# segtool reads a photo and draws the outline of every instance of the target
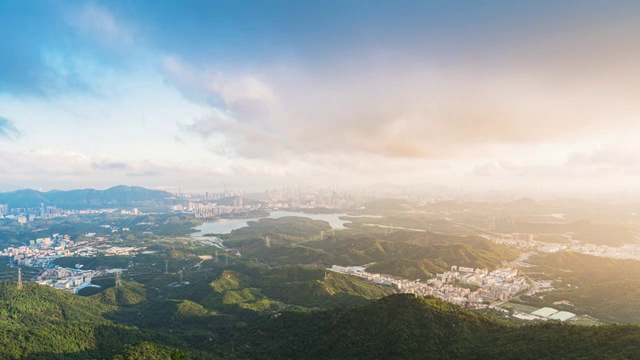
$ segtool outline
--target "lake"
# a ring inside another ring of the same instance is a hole
[[[206,234],[228,234],[232,231],[247,226],[248,221],[256,221],[263,218],[235,219],[223,219],[213,222],[207,222],[195,228],[197,232],[191,234],[192,237],[201,237]],[[338,219],[341,217],[350,216],[346,214],[309,214],[301,212],[273,211],[267,218],[275,219],[290,216],[304,217],[316,220],[326,221],[334,229],[343,229],[345,224],[351,221]]]

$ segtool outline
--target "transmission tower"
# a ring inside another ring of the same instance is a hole
[[[218,260],[218,252],[216,249],[215,254],[215,260],[214,260],[217,264]]]
[[[117,269],[116,274],[115,287],[118,288],[122,287],[121,286],[121,271]]]
[[[181,270],[179,271],[180,277],[180,284],[181,284],[185,283],[183,281],[183,271]]]
[[[270,241],[269,236],[266,236],[265,239],[265,245],[266,247],[270,247]]]
[[[324,240],[324,231],[320,231],[320,239],[321,241]]]
[[[23,289],[22,280],[21,268],[18,268],[18,277],[17,290],[21,290]]]
[[[168,274],[168,262],[170,261],[166,260],[165,263],[165,274]]]
[[[228,266],[229,258],[228,254],[225,254],[226,258],[225,256],[225,266]]]

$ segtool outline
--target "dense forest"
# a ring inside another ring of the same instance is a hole
[[[30,283],[20,292],[12,282],[5,282],[0,285],[0,300],[3,310],[0,314],[0,357],[7,359],[84,359],[89,358],[132,359],[314,359],[323,358],[346,359],[360,358],[375,359],[484,359],[493,358],[516,359],[630,359],[640,357],[640,327],[636,325],[575,326],[551,322],[524,326],[517,326],[494,317],[472,312],[433,298],[421,298],[410,295],[392,295],[358,305],[314,310],[302,307],[278,310],[274,307],[249,307],[243,309],[254,314],[247,316],[239,306],[225,315],[189,300],[149,301],[140,285],[128,284],[118,289],[112,288],[93,297],[81,297]],[[225,272],[211,284],[212,301],[220,301],[219,306],[241,303],[255,304],[257,292],[235,293],[245,279],[233,273]]]

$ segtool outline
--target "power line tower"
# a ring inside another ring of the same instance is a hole
[[[269,236],[266,236],[265,239],[265,245],[266,247],[270,247],[270,241]]]
[[[21,269],[22,268],[18,268],[18,277],[17,290],[23,290],[22,278]]]
[[[117,269],[116,274],[115,287],[118,288],[122,287],[121,286],[121,271]]]
[[[228,254],[225,254],[225,266],[228,266],[229,258]]]
[[[321,241],[324,240],[324,231],[320,231],[320,239]]]
[[[183,271],[181,270],[179,271],[180,279],[180,284],[183,284],[184,283],[183,278]]]
[[[216,249],[215,254],[215,260],[214,260],[217,264],[218,260],[218,252]]]
[[[168,274],[168,262],[170,261],[166,260],[165,263],[165,274]]]

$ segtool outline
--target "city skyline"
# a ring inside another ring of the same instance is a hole
[[[221,189],[224,183],[235,189],[265,189],[293,184],[358,186],[379,183],[415,184],[430,183],[484,190],[521,188],[586,192],[637,191],[640,178],[640,150],[635,141],[640,131],[638,94],[640,52],[633,46],[640,36],[640,4],[624,1],[510,2],[506,1],[433,3],[421,1],[357,1],[312,3],[288,1],[153,2],[99,1],[26,1],[0,3],[0,50],[0,191],[31,187],[40,189],[105,188],[119,184],[165,189]]]

